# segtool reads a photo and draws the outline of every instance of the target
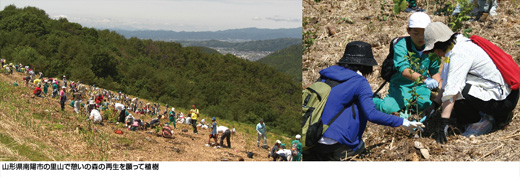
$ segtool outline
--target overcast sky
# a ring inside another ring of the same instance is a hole
[[[253,27],[274,29],[279,28],[290,28],[301,27],[302,23],[302,4],[301,0],[0,0],[0,4],[2,11],[5,6],[13,4],[19,8],[27,6],[33,6],[43,10],[52,18],[66,17],[69,21],[78,23],[87,27],[92,27],[100,29],[111,28],[117,28],[133,30],[141,29],[160,30],[187,31],[212,31]]]

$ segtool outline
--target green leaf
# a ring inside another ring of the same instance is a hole
[[[394,4],[393,10],[394,14],[398,14],[405,9],[406,9],[407,5],[406,1],[404,0],[393,0]]]

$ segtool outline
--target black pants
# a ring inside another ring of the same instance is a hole
[[[472,96],[468,94],[471,84],[466,84],[462,92],[462,96],[466,99],[455,101],[454,107],[451,118],[455,118],[458,128],[462,127],[467,124],[474,123],[480,121],[481,116],[479,114],[480,111],[489,115],[492,115],[495,119],[496,123],[500,124],[509,123],[511,116],[512,111],[516,106],[519,96],[519,90],[512,91],[504,100],[498,101],[494,100],[484,101],[478,98]]]
[[[125,116],[125,110],[122,110],[119,115],[118,123],[119,122],[125,122],[125,118],[126,114]]]
[[[276,152],[272,155],[273,161],[278,161],[276,160],[280,157]]]
[[[350,148],[344,145],[337,143],[333,145],[329,145],[319,144],[319,143],[310,149],[306,151],[303,152],[303,161],[339,161],[344,158],[353,156],[357,154],[361,154],[365,149],[365,146],[363,141],[361,141],[356,151],[354,151]]]
[[[287,161],[288,160],[286,155],[284,154],[280,154],[279,157],[281,160],[282,161]]]
[[[192,120],[192,126],[194,130],[193,129],[193,133],[198,133],[197,128],[197,120],[193,119]]]
[[[60,101],[61,106],[61,110],[64,111],[64,109],[65,101]]]
[[[230,148],[231,148],[230,139],[230,137],[231,133],[229,129],[227,129],[222,135],[220,139],[220,146],[223,146],[223,141],[225,137],[227,142],[227,147]]]

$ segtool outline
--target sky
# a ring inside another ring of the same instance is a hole
[[[231,29],[247,28],[251,27],[272,29],[301,27],[302,23],[302,4],[301,0],[0,0],[0,6],[3,11],[4,7],[12,4],[19,8],[30,6],[36,7],[43,10],[52,18],[56,19],[62,17],[66,18],[71,22],[79,23],[83,26],[101,29],[152,30],[193,31],[213,31]]]

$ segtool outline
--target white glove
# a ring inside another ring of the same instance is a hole
[[[424,82],[429,89],[431,90],[438,87],[438,85],[439,85],[437,81],[431,78],[427,78]]]
[[[412,132],[416,131],[414,129],[416,128],[420,130],[420,131],[424,131],[423,130],[422,128],[426,127],[420,122],[411,122],[406,119],[403,119],[403,123],[402,126],[406,129],[411,132]]]

